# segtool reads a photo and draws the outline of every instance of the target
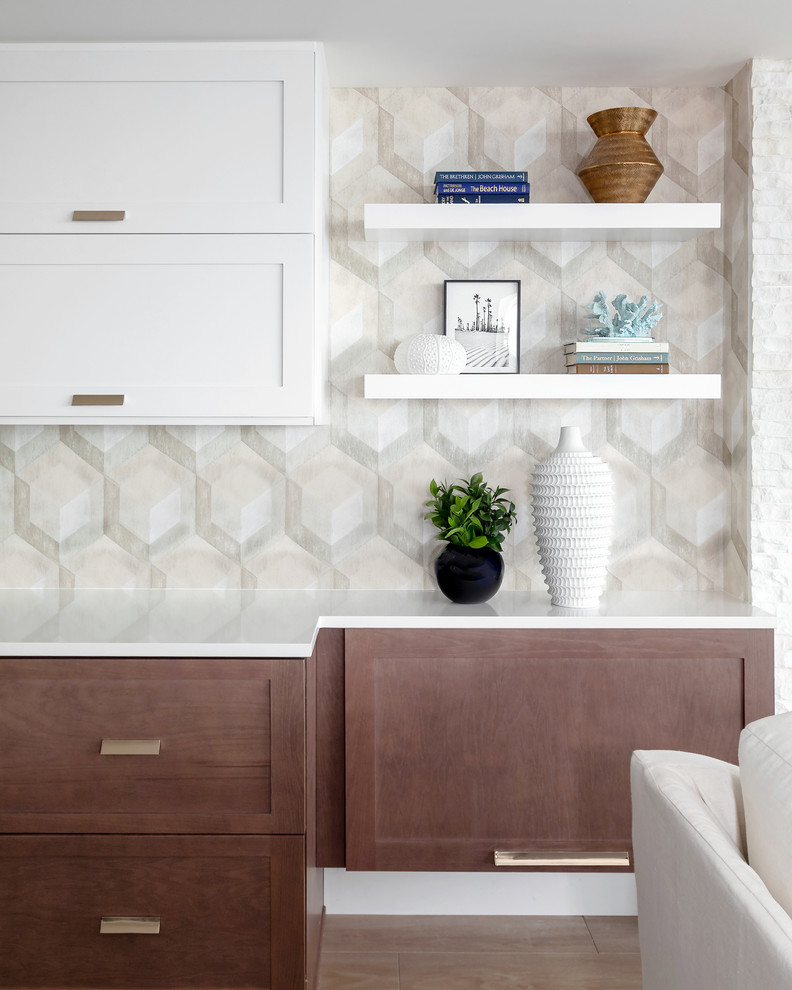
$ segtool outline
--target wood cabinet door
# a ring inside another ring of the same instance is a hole
[[[304,661],[297,659],[252,660],[138,659],[0,659],[0,832],[194,832],[301,833],[305,830],[305,698]]]
[[[353,870],[493,870],[495,852],[631,852],[630,755],[634,749],[681,749],[736,762],[739,732],[747,721],[773,712],[772,631],[666,630],[485,631],[484,630],[351,630],[346,633],[346,867]]]
[[[171,45],[61,46],[43,50],[34,46],[4,45],[0,51],[0,127],[4,149],[0,161],[0,233],[172,233],[311,233],[315,228],[316,190],[316,52],[310,48],[278,51],[274,46]],[[73,221],[73,211],[125,211],[123,220],[109,222]]]
[[[304,990],[304,839],[300,836],[18,836],[0,836],[0,928],[3,934],[0,961],[0,987],[32,990],[163,990],[168,987],[213,990]]]
[[[0,323],[3,327],[4,357],[0,370],[0,422],[107,423],[281,422],[312,423],[316,411],[315,394],[319,382],[314,351],[314,238],[310,235],[140,235],[131,237],[115,234],[91,237],[67,235],[0,235]]]

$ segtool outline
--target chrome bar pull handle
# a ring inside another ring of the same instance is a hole
[[[131,934],[142,935],[156,935],[160,933],[160,916],[152,916],[127,917],[119,916],[102,916],[100,924],[100,934],[105,935]]]
[[[577,867],[605,866],[618,867],[630,867],[629,851],[599,852],[577,851],[572,850],[546,851],[525,850],[521,851],[508,851],[494,850],[494,862],[496,867],[530,867],[534,866]]]
[[[156,756],[160,755],[161,739],[102,739],[100,749],[100,755],[115,756],[141,755],[146,756]]]

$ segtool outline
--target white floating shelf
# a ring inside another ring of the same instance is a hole
[[[686,240],[721,226],[721,207],[720,203],[628,203],[624,204],[569,203],[563,204],[367,204],[364,208],[365,240],[380,241],[549,241]]]
[[[721,398],[721,376],[717,374],[674,374],[662,375],[628,374],[620,375],[512,374],[408,375],[364,375],[364,397],[374,399],[511,399],[676,399]]]

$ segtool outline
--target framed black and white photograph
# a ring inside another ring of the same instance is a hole
[[[519,373],[520,280],[445,280],[444,333],[463,345],[467,353],[467,361],[463,373]]]

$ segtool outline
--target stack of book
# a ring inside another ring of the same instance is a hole
[[[566,371],[570,374],[669,374],[668,343],[656,341],[653,337],[632,337],[630,338],[597,338],[565,344],[564,349]]]
[[[498,203],[528,203],[530,186],[525,171],[442,171],[435,174],[435,192],[438,203],[462,203],[475,204]]]

